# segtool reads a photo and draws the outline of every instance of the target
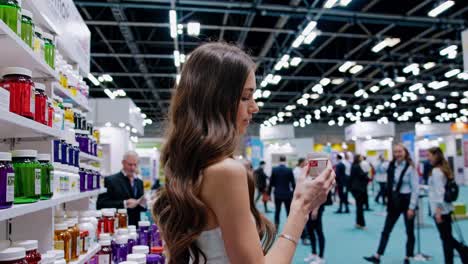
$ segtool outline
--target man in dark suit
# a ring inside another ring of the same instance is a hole
[[[271,213],[268,209],[267,202],[268,201],[263,198],[264,194],[266,194],[267,184],[267,178],[268,178],[265,172],[264,171],[265,162],[261,161],[258,168],[254,171],[255,178],[256,180],[256,185],[258,192],[255,202],[258,202],[259,199],[262,198],[264,205],[265,214],[266,213]]]
[[[280,165],[273,168],[268,192],[270,195],[273,188],[274,188],[275,214],[275,224],[278,229],[281,209],[281,206],[284,202],[286,209],[287,213],[289,216],[290,206],[292,201],[294,188],[295,188],[295,182],[294,175],[292,169],[286,166],[286,156],[280,156]]]
[[[343,206],[345,207],[344,213],[349,213],[348,196],[348,188],[347,184],[348,180],[348,175],[346,175],[346,167],[342,160],[342,156],[337,154],[337,158],[338,162],[335,169],[336,177],[336,182],[338,190],[338,192],[340,200],[339,209],[334,213],[343,213]]]
[[[140,214],[142,211],[146,211],[146,200],[144,197],[143,181],[136,177],[136,173],[138,166],[138,153],[129,150],[124,156],[122,162],[122,170],[118,173],[104,178],[104,184],[107,189],[107,192],[99,195],[97,202],[97,209],[108,208],[127,208],[128,220],[129,225],[137,225],[140,218]]]

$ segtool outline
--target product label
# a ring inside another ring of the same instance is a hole
[[[49,117],[48,110],[48,106],[46,102],[45,107],[45,113],[44,111],[45,115],[45,123],[48,124]]]
[[[30,107],[31,111],[30,109],[31,113],[33,113],[34,115],[35,111],[35,89],[36,88],[32,87],[31,92]]]
[[[93,178],[93,189],[97,189],[97,178],[95,175]]]
[[[86,252],[87,250],[88,252],[89,246],[91,243],[91,239],[88,235],[87,237],[85,237],[84,249]]]
[[[84,188],[87,188],[88,184],[88,178],[86,174],[84,176]]]
[[[61,161],[62,157],[62,154],[61,145],[59,142],[58,149],[58,157]]]
[[[54,189],[54,170],[50,170],[50,190],[53,191]]]
[[[40,54],[40,39],[36,37],[35,36],[33,43],[33,49],[35,53]]]
[[[19,36],[21,36],[21,25],[22,15],[20,11],[20,9],[18,9],[17,16],[17,31],[16,31]],[[7,12],[9,11],[4,11]]]
[[[59,250],[64,250],[64,241],[60,240],[56,241],[54,241],[54,249]]]
[[[40,195],[41,193],[41,169],[37,168],[35,170],[35,195]]]
[[[68,191],[69,179],[67,176],[60,176],[60,190],[62,191],[66,191],[64,192]]]
[[[99,255],[98,262],[100,264],[111,264],[110,261],[110,254],[102,254],[104,255]]]
[[[13,202],[14,198],[14,182],[15,174],[13,173],[7,173],[7,181],[6,198],[6,202]]]

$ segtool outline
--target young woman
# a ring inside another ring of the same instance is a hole
[[[403,144],[397,144],[394,148],[394,158],[390,164],[387,173],[388,177],[387,196],[387,214],[379,245],[378,249],[376,254],[369,257],[364,257],[365,260],[374,263],[380,263],[380,258],[384,253],[386,247],[391,233],[395,224],[400,216],[403,214],[407,237],[405,264],[410,262],[410,258],[413,257],[415,241],[414,228],[414,217],[418,199],[419,191],[419,178],[410,156],[409,152]]]
[[[354,159],[351,169],[351,173],[349,183],[350,190],[356,202],[356,228],[364,229],[366,225],[365,223],[364,212],[365,196],[367,191],[368,177],[366,172],[364,172],[361,165],[362,157],[361,155],[357,154]]]
[[[253,97],[256,88],[255,73],[255,64],[250,57],[237,47],[220,43],[211,43],[200,46],[193,51],[184,65],[179,83],[172,98],[166,141],[162,151],[161,162],[165,169],[166,183],[159,193],[153,207],[153,214],[161,230],[166,245],[169,264],[204,263],[212,264],[243,263],[291,263],[298,240],[306,222],[308,214],[319,207],[325,201],[334,181],[334,173],[329,167],[315,179],[306,178],[307,171],[305,169],[298,182],[291,206],[291,211],[286,223],[276,242],[273,243],[275,232],[272,224],[252,206],[254,198],[248,186],[253,186],[252,178],[248,176],[244,166],[232,158],[241,135],[245,133],[253,115],[259,111]]]
[[[453,179],[453,174],[446,159],[444,157],[442,150],[438,147],[433,147],[428,150],[428,158],[433,168],[429,176],[429,199],[432,212],[442,241],[445,263],[450,264],[454,263],[454,249],[460,250],[462,245],[453,237],[451,224],[452,222],[451,213],[453,210],[451,203],[444,202],[445,186],[448,180]]]

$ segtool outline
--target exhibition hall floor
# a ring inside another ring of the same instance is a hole
[[[358,230],[354,228],[355,214],[355,207],[351,206],[351,214],[334,214],[337,208],[337,205],[326,207],[323,218],[325,237],[326,237],[325,258],[327,264],[364,263],[363,257],[375,253],[385,219],[383,206],[374,203],[372,195],[370,199],[372,211],[366,212],[365,216],[368,229],[364,231]],[[427,214],[427,197],[424,201],[425,209],[425,227],[421,228],[421,248],[423,253],[433,256],[431,261],[420,263],[427,263],[440,264],[444,263],[443,256],[442,247],[437,230],[432,219]],[[400,218],[393,231],[384,257],[381,262],[390,264],[403,263],[405,252],[406,235],[402,218]],[[311,251],[311,247],[300,244],[296,253],[293,263],[305,263],[304,259]],[[468,203],[468,187],[462,187],[458,202]],[[468,239],[468,220],[463,220],[458,223]],[[268,208],[273,212],[266,215],[273,221],[274,213],[274,206],[271,202]],[[284,224],[286,217],[284,206],[282,210],[281,225]],[[460,259],[456,256],[455,263],[461,263]],[[263,213],[263,206],[258,203],[258,206]],[[418,252],[416,243],[416,249],[415,254]],[[415,260],[411,263],[418,263]]]

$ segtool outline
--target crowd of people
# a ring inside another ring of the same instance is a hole
[[[454,255],[454,249],[458,251],[463,263],[468,263],[466,258],[467,248],[452,236],[452,215],[453,208],[450,202],[446,201],[445,191],[447,183],[454,180],[454,176],[446,159],[441,149],[437,147],[428,150],[428,158],[429,170],[426,169],[425,178],[420,176],[407,148],[401,144],[396,144],[393,149],[393,159],[389,161],[381,154],[375,162],[371,163],[363,155],[355,154],[351,163],[347,154],[337,154],[334,168],[336,175],[336,185],[332,193],[338,206],[337,214],[350,214],[349,192],[354,199],[356,217],[355,228],[363,230],[367,230],[364,211],[370,211],[369,204],[369,186],[375,186],[374,193],[374,201],[386,207],[386,217],[376,252],[369,256],[365,256],[364,260],[373,263],[380,263],[393,229],[401,215],[406,229],[406,243],[404,263],[409,263],[414,255],[415,241],[415,217],[419,198],[420,184],[427,184],[429,188],[430,213],[433,217],[440,235],[446,264],[453,263]],[[272,194],[275,206],[275,224],[278,229],[282,204],[284,204],[288,214],[293,192],[296,185],[295,180],[307,164],[307,159],[299,158],[295,169],[288,168],[285,156],[280,156],[278,166],[274,167],[269,178],[264,170],[265,162],[261,162],[259,167],[255,172],[258,190],[258,197],[263,197],[265,212],[269,213],[267,202]],[[304,245],[311,244],[311,254],[303,260],[312,264],[324,264],[325,236],[323,230],[322,218],[325,206],[334,204],[330,195],[329,200],[311,214],[301,237]]]

